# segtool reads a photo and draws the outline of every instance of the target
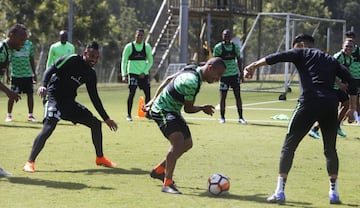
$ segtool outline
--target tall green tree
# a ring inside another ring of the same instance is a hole
[[[72,39],[78,53],[83,50],[85,44],[93,40],[100,42],[103,47],[103,58],[101,61],[101,67],[106,67],[110,68],[115,65],[119,61],[122,49],[127,42],[133,40],[133,32],[138,27],[144,25],[136,18],[137,10],[132,7],[127,7],[127,0],[73,0],[74,4],[73,20],[73,35]],[[58,40],[58,32],[64,29],[68,29],[69,5],[70,0],[2,0],[0,3],[0,15],[5,18],[0,19],[1,36],[5,39],[8,28],[15,23],[22,23],[26,25],[29,31],[29,37],[37,47],[37,53],[43,52],[43,56],[46,56],[48,47],[54,42]],[[151,20],[148,20],[145,25],[150,25]]]
[[[347,22],[347,28],[349,31],[352,27],[358,36],[360,36],[360,20],[358,17],[357,19],[360,9],[360,2],[355,0],[344,0],[340,1],[334,0],[325,0],[325,5],[328,7],[332,14],[331,16],[332,18],[341,19],[345,19]]]
[[[316,17],[329,18],[330,14],[328,9],[325,5],[323,0],[295,0],[291,1],[285,0],[275,0],[277,1],[269,0],[263,0],[263,11],[266,12],[282,12],[298,14]]]
[[[290,13],[303,15],[313,17],[326,18],[330,18],[331,14],[328,9],[324,3],[324,0],[293,0],[295,1],[280,0],[276,1],[264,0],[264,4],[263,8],[264,12],[285,13]],[[330,22],[323,22],[317,21],[306,20],[302,21],[296,21],[296,33],[303,33],[314,34],[317,42],[317,47],[318,47],[324,50],[327,50],[326,40],[327,30],[328,27],[332,27],[335,25]],[[340,39],[341,42],[342,34],[342,27],[340,26],[335,27],[341,31],[336,30],[334,40]],[[271,20],[264,23],[265,24],[271,24]],[[272,33],[263,32],[267,35],[269,35]],[[338,45],[333,46],[338,48]]]

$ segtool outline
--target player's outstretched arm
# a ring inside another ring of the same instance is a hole
[[[244,74],[245,78],[251,79],[256,69],[261,66],[267,65],[265,58],[263,58],[261,59],[256,61],[251,63],[252,64],[247,65],[244,69]]]

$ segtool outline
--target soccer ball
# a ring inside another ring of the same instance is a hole
[[[214,174],[208,178],[208,191],[212,194],[218,196],[218,195],[222,195],[228,192],[230,187],[230,181],[228,177],[222,174],[218,173]]]

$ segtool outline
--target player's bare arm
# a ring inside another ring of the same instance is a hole
[[[349,123],[353,123],[355,120],[354,116],[354,112],[358,109],[356,108],[357,104],[357,95],[350,95],[349,102],[349,108],[347,112],[346,113],[347,118],[348,116],[348,121]]]
[[[14,92],[9,89],[3,84],[0,81],[0,90],[4,92],[10,100],[13,100],[17,102],[17,101],[21,99],[20,95]]]
[[[214,111],[215,111],[215,107],[211,105],[206,105],[196,106],[194,105],[194,101],[185,101],[184,104],[184,111],[187,113],[196,113],[200,111],[202,111],[207,114],[209,115],[213,115]]]

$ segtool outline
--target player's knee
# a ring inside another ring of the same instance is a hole
[[[186,152],[192,148],[193,146],[193,142],[192,144],[191,138],[189,142],[185,142],[184,148],[184,152]]]
[[[325,157],[330,159],[335,158],[337,158],[337,154],[336,150],[325,150],[324,153]]]
[[[91,128],[101,128],[102,123],[101,122],[100,120],[95,117],[92,117],[92,119],[90,119],[90,122],[89,120]]]

